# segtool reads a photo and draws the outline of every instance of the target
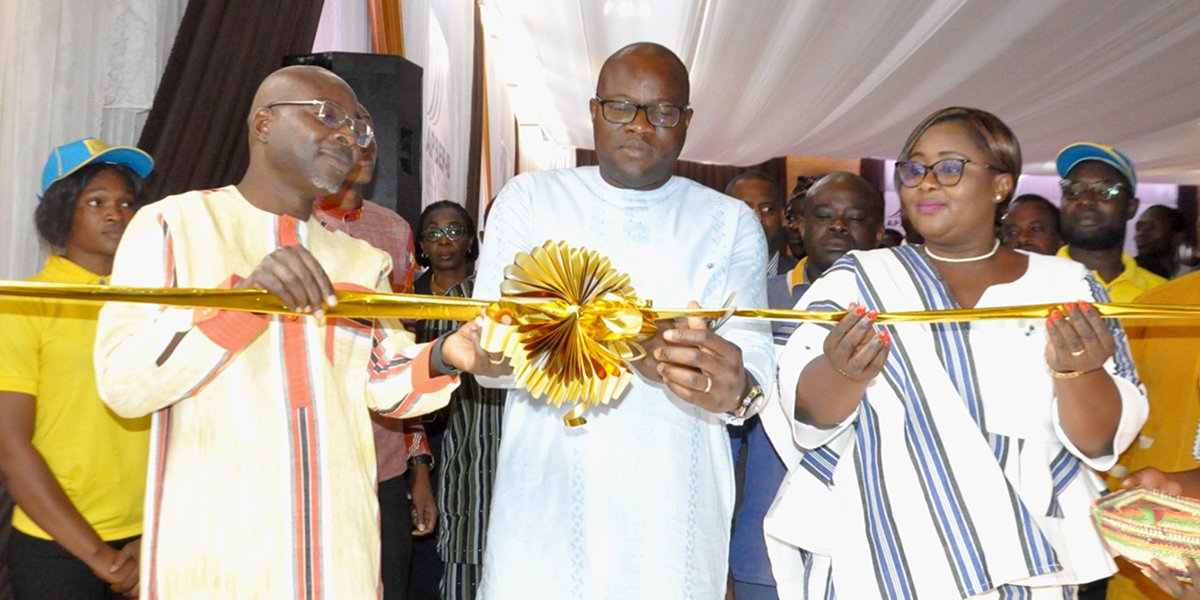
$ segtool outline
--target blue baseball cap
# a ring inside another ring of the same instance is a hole
[[[1078,142],[1067,146],[1059,152],[1056,161],[1056,166],[1059,176],[1063,178],[1079,163],[1091,160],[1100,161],[1113,167],[1127,179],[1130,186],[1130,195],[1136,195],[1137,178],[1135,169],[1132,162],[1126,155],[1110,146],[1089,142]]]
[[[123,165],[129,168],[140,177],[144,178],[152,172],[154,164],[153,159],[145,152],[137,148],[121,146],[111,147],[104,141],[94,138],[83,138],[58,147],[51,152],[43,171],[41,190],[38,195],[39,200],[43,197],[47,189],[53,184],[88,164],[99,163]]]

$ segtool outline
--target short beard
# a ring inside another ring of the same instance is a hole
[[[312,175],[310,181],[317,188],[328,194],[333,194],[339,191],[341,187],[342,181],[337,181],[335,182],[331,179],[323,177],[319,175]]]
[[[1100,228],[1088,233],[1076,232],[1073,227],[1064,221],[1063,226],[1063,237],[1067,244],[1072,247],[1087,250],[1099,251],[1123,246],[1125,232],[1124,223]]]

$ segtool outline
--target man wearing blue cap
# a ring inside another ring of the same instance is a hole
[[[1137,181],[1135,168],[1127,156],[1110,146],[1089,142],[1078,142],[1063,148],[1056,159],[1057,170],[1062,180],[1061,233],[1066,244],[1059,249],[1058,256],[1075,260],[1090,268],[1113,302],[1130,303],[1144,292],[1165,283],[1165,279],[1137,265],[1136,260],[1122,251],[1127,223],[1136,213],[1139,202],[1136,196]],[[1109,582],[1119,589],[1109,591],[1109,598],[1136,598],[1126,566],[1122,564],[1122,572]],[[1108,485],[1116,490],[1127,471],[1119,462],[1108,474]],[[1138,360],[1138,371],[1143,375],[1144,363]]]
[[[1061,227],[1066,245],[1059,250],[1058,256],[1072,259],[1088,267],[1107,291],[1112,302],[1130,303],[1142,293],[1165,282],[1164,278],[1138,266],[1135,259],[1122,252],[1127,222],[1136,214],[1139,202],[1136,196],[1136,171],[1127,156],[1110,146],[1089,142],[1078,142],[1061,149],[1056,161],[1062,192]]]

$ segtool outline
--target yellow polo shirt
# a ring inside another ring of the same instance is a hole
[[[1166,282],[1166,279],[1138,266],[1134,258],[1123,253],[1121,258],[1124,269],[1120,274],[1111,281],[1107,282],[1095,271],[1091,271],[1096,279],[1107,291],[1112,302],[1119,303],[1130,303],[1143,293]],[[1073,260],[1069,253],[1069,247],[1065,244],[1057,251],[1057,256]]]
[[[1200,460],[1196,458],[1197,428],[1200,418],[1200,324],[1192,322],[1152,321],[1133,321],[1125,327],[1139,375],[1146,387],[1150,406],[1149,418],[1136,442],[1120,456],[1116,467],[1109,472],[1108,485],[1115,490],[1129,473],[1150,466],[1166,471],[1181,471],[1200,468]],[[1169,598],[1127,561],[1119,560],[1120,573],[1109,583],[1108,598],[1126,600]],[[1200,305],[1200,271],[1168,282],[1138,297],[1137,303],[1157,304]]]
[[[32,395],[37,399],[32,444],[42,456],[69,499],[103,540],[116,540],[141,534],[149,438],[150,418],[124,419],[113,414],[99,398],[93,366],[93,347],[100,304],[4,298],[0,304],[0,390]],[[103,278],[60,256],[48,257],[44,269],[29,281],[89,284],[103,283]],[[17,505],[13,514],[13,527],[24,534],[43,539],[53,539]]]

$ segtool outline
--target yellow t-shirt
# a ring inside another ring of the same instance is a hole
[[[1107,291],[1113,303],[1130,303],[1143,293],[1160,285],[1166,283],[1166,279],[1137,265],[1136,260],[1132,257],[1123,253],[1121,258],[1124,268],[1122,272],[1111,281],[1104,281],[1097,271],[1092,271],[1093,276]],[[1069,253],[1069,247],[1065,244],[1057,251],[1057,256],[1073,260]]]
[[[142,530],[143,500],[146,479],[150,418],[125,419],[117,416],[99,399],[93,365],[93,349],[99,304],[35,300],[4,299],[0,309],[0,390],[33,395],[36,399],[36,414],[32,442],[75,507],[103,540],[116,540],[139,535]],[[103,283],[103,278],[58,255],[49,257],[43,270],[29,281],[89,284]],[[13,514],[13,527],[25,534],[47,540],[53,539],[17,505]]]

